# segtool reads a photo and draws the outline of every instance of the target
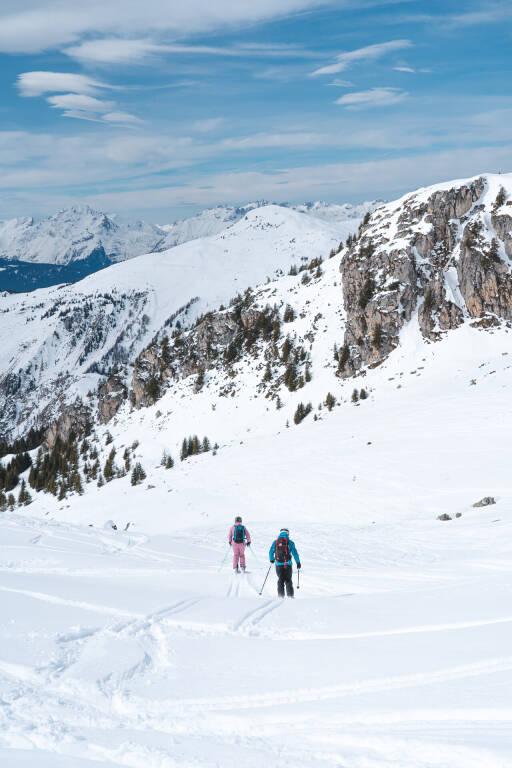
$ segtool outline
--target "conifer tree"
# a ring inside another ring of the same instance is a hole
[[[359,394],[357,389],[354,389],[352,395],[351,399],[353,403],[357,403],[359,400]]]
[[[14,510],[16,504],[16,500],[13,494],[9,493],[7,497],[7,504],[10,511]]]
[[[132,471],[131,478],[131,485],[134,486],[141,484],[146,478],[146,474],[140,462],[136,462]]]
[[[0,513],[5,511],[7,507],[7,498],[3,491],[0,491]]]
[[[364,400],[368,398],[368,394],[366,390],[363,387],[360,391],[359,395],[359,399],[362,400]]]
[[[336,398],[331,394],[333,393],[329,392],[326,397],[325,400],[325,404],[328,410],[331,411],[334,407],[336,404]]]

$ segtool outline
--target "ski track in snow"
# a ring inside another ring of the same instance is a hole
[[[321,557],[304,570],[302,588],[294,602],[275,598],[275,576],[272,572],[262,597],[257,594],[267,569],[263,557],[254,555],[252,573],[234,575],[218,548],[191,549],[194,568],[181,572],[176,566],[187,532],[167,541],[142,537],[128,547],[121,536],[54,523],[50,525],[10,514],[3,517],[5,540],[0,563],[0,758],[6,766],[81,768],[86,765],[176,768],[247,765],[251,768],[282,766],[283,759],[298,766],[344,768],[473,768],[510,766],[512,708],[509,693],[512,676],[512,617],[505,612],[510,586],[489,567],[477,568],[458,550],[435,579],[428,571],[435,544],[419,549],[416,530],[383,525],[371,548],[368,539],[350,554],[358,564],[351,576],[353,591],[339,590],[339,563],[326,538]],[[385,578],[387,584],[368,588],[368,576]],[[442,579],[453,568],[457,573],[446,590]],[[380,549],[387,546],[397,554],[386,562]],[[460,600],[461,589],[472,591],[472,600]],[[298,529],[297,540],[306,542],[306,528]],[[225,531],[211,528],[208,535],[221,538]],[[81,567],[84,554],[90,561],[90,568]],[[32,566],[35,549],[39,571]],[[337,538],[347,541],[348,529]]]

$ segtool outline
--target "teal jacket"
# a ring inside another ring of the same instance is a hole
[[[289,548],[290,555],[292,555],[298,565],[300,565],[300,558],[294,543],[289,537],[289,534],[283,531],[279,532],[279,537],[288,538],[289,540]],[[269,560],[274,563],[275,557],[276,541],[275,539],[270,548],[269,553]],[[276,563],[276,567],[291,566],[292,562],[291,556],[289,561],[282,563]]]

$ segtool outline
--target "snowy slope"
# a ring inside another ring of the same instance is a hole
[[[491,336],[468,327],[455,332],[441,345],[428,345],[414,334],[404,340],[403,353],[367,380],[372,397],[358,406],[345,402],[318,421],[285,428],[288,406],[276,413],[273,427],[231,442],[221,437],[218,455],[206,454],[166,470],[157,466],[159,445],[175,445],[176,423],[166,415],[159,429],[154,409],[111,427],[118,449],[137,432],[148,482],[133,490],[124,479],[58,506],[48,497],[30,507],[26,516],[4,514],[0,574],[0,683],[2,687],[0,754],[7,765],[52,766],[190,766],[282,766],[283,757],[305,768],[347,765],[353,768],[429,768],[508,767],[511,753],[512,623],[510,616],[512,505],[508,466],[511,379],[510,336],[504,331]],[[275,600],[275,577],[272,573],[260,598],[268,546],[282,524],[289,526],[302,558],[301,586],[294,603]],[[253,537],[247,576],[232,576],[225,534],[234,514],[242,512]],[[198,396],[187,422],[211,432],[229,420],[231,436],[240,433],[235,402],[227,399],[218,415]],[[472,510],[471,503],[487,494],[496,495],[497,506]],[[435,518],[442,512],[463,517],[442,523]],[[103,528],[110,517],[120,529]],[[486,445],[484,453],[475,449],[476,439]],[[477,385],[468,384],[476,370]]]
[[[162,247],[171,247],[198,238],[218,234],[227,228],[246,216],[248,212],[257,208],[272,205],[266,201],[257,201],[241,206],[218,206],[214,208],[205,210],[192,217],[178,221],[171,225],[163,225],[162,229],[168,233]],[[330,224],[341,224],[340,237],[348,234],[349,230],[346,223],[356,219],[359,223],[368,211],[372,211],[380,206],[381,202],[368,202],[356,205],[348,203],[344,204],[334,204],[319,201],[295,205],[283,203],[283,207],[317,218]]]
[[[42,415],[47,420],[63,400],[70,401],[96,387],[100,372],[107,372],[116,361],[125,364],[132,362],[140,351],[171,316],[193,302],[180,316],[181,322],[189,322],[202,312],[217,307],[248,287],[262,282],[278,270],[285,270],[315,256],[324,256],[339,243],[339,227],[329,225],[278,206],[268,206],[253,211],[226,232],[213,237],[200,239],[160,253],[146,255],[112,266],[73,285],[0,298],[3,343],[0,355],[0,422],[5,432]]]
[[[107,427],[97,426],[91,440],[103,464],[114,446],[118,465],[127,447],[147,472],[143,484],[133,488],[129,475],[61,500],[41,493],[27,509],[2,514],[3,546],[0,556],[0,759],[8,765],[34,768],[99,766],[194,768],[281,768],[284,761],[305,768],[510,768],[512,751],[511,562],[512,506],[509,448],[512,419],[512,329],[506,320],[486,329],[468,316],[434,342],[423,335],[415,315],[399,329],[399,344],[379,365],[349,379],[338,377],[334,352],[343,342],[348,317],[342,306],[341,253],[294,276],[273,271],[315,255],[320,231],[305,230],[290,244],[289,222],[310,221],[302,214],[277,209],[270,218],[255,210],[223,235],[156,255],[117,265],[83,282],[90,298],[103,275],[115,275],[121,294],[142,283],[151,329],[176,305],[167,297],[172,284],[183,302],[192,284],[201,286],[191,316],[213,305],[250,275],[254,291],[248,312],[274,306],[282,321],[279,341],[258,338],[228,365],[211,365],[199,392],[195,375],[169,380],[156,404],[136,410],[127,401]],[[296,601],[277,601],[273,571],[259,596],[268,565],[267,549],[282,525],[289,526],[303,563]],[[253,538],[246,575],[232,575],[226,534],[235,514],[242,514]],[[304,351],[312,378],[293,392],[284,385],[281,352],[286,336]],[[190,434],[207,435],[218,449],[179,461],[180,441]],[[298,425],[293,421],[298,403],[312,403],[312,412]],[[487,176],[484,208],[495,199],[494,178]],[[286,231],[286,236],[266,258],[264,245]],[[160,465],[164,449],[176,459],[172,470]],[[486,495],[497,503],[484,509],[471,506]],[[238,226],[244,246],[254,238],[251,253],[236,247]],[[353,391],[365,388],[368,398],[353,402]],[[182,267],[195,259],[194,281]],[[337,401],[330,412],[324,402],[329,391]],[[184,344],[198,332],[193,328],[179,336]],[[174,265],[169,272],[160,259],[166,255]],[[8,333],[19,333],[21,313]],[[287,305],[294,318],[283,321]]]

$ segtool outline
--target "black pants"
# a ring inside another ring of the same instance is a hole
[[[289,566],[276,566],[276,570],[278,577],[278,582],[277,586],[278,596],[284,598],[285,594],[285,586],[286,588],[286,593],[288,597],[294,597],[294,589],[292,579],[293,570],[291,565]]]

